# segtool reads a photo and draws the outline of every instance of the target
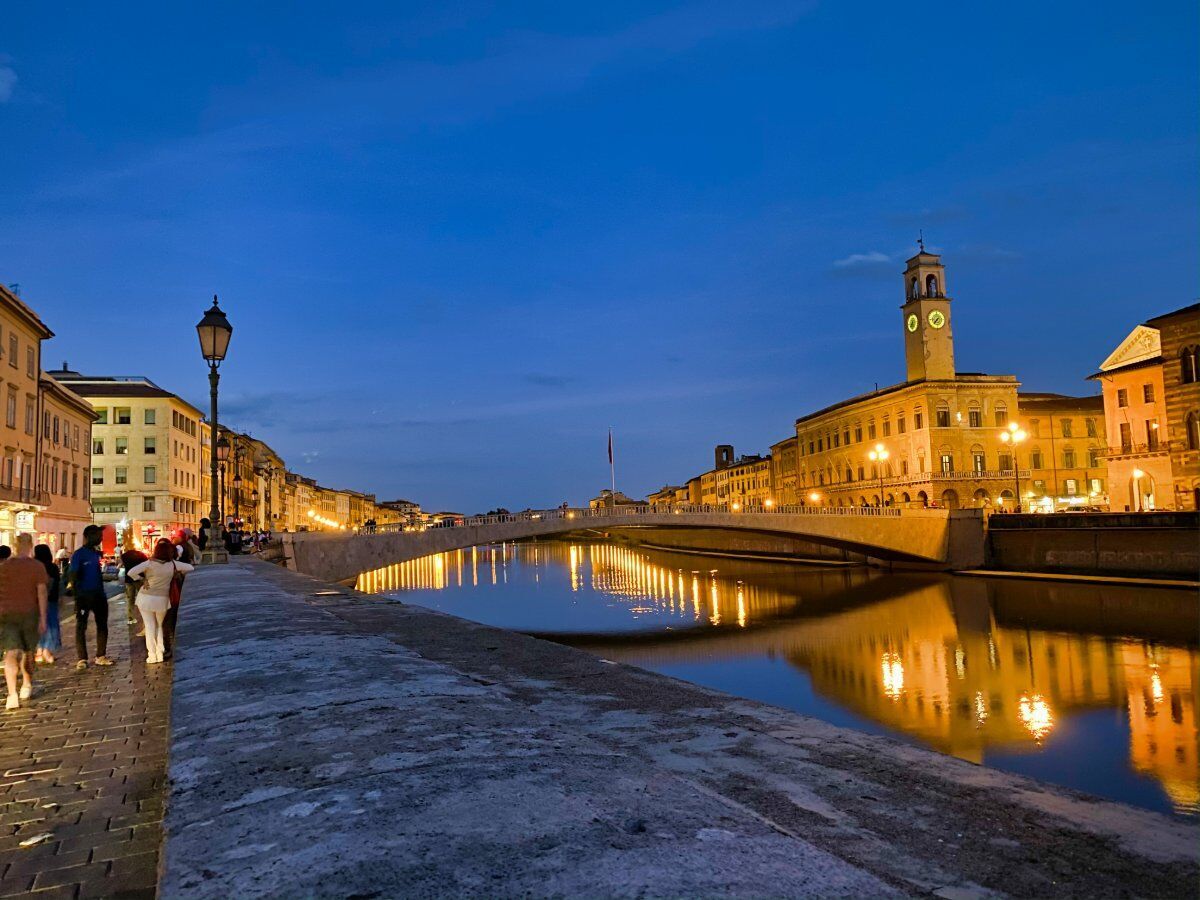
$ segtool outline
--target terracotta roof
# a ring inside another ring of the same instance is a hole
[[[1144,324],[1153,327],[1158,327],[1158,324],[1167,319],[1191,313],[1194,314],[1200,314],[1200,303],[1196,303],[1176,310],[1171,312],[1165,313],[1147,320]]]

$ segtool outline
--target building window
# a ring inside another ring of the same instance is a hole
[[[1131,452],[1132,446],[1131,426],[1130,423],[1119,423],[1120,443],[1122,452],[1127,453]]]
[[[856,424],[854,428],[854,441],[857,443],[861,443],[863,439],[863,430],[861,424]]]
[[[1012,471],[1013,467],[1013,456],[1008,453],[1000,453],[998,459],[1000,471]]]
[[[97,417],[95,421],[96,425],[108,425],[108,412],[107,408],[103,408],[96,410]]]
[[[144,425],[156,425],[156,410],[148,408],[144,410]]]
[[[91,483],[94,485],[104,485],[104,472],[103,468],[97,468],[92,468],[92,474]]]
[[[104,455],[104,443],[102,438],[93,438],[92,445],[92,455]]]
[[[1074,468],[1076,465],[1076,457],[1074,449],[1070,448],[1066,448],[1063,452],[1063,462],[1064,468]]]
[[[18,358],[19,348],[18,337],[14,334],[10,333],[9,340],[9,363],[12,368],[18,368],[19,364]]]
[[[1088,418],[1085,423],[1086,433],[1087,437],[1097,437],[1096,425],[1096,421],[1092,418]]]
[[[1006,406],[1002,405],[997,405],[995,412],[995,425],[998,427],[1002,427],[1007,425],[1008,419]]]
[[[857,470],[858,478],[859,482],[860,481],[864,480],[865,474],[865,470],[864,466],[860,465]]]
[[[1065,480],[1065,495],[1074,497],[1078,491],[1078,484],[1076,479],[1069,478]]]
[[[1182,384],[1194,383],[1200,379],[1200,348],[1193,346],[1183,348],[1180,353],[1180,365],[1181,369],[1180,378]]]
[[[972,455],[972,460],[973,470],[976,474],[980,474],[985,471],[985,455],[981,452],[974,452]]]
[[[943,474],[949,474],[953,472],[953,458],[951,453],[944,453],[940,455],[940,469]]]
[[[93,505],[93,512],[98,514],[103,513],[126,513],[128,510],[128,497],[110,497],[108,498],[97,498]]]
[[[1092,478],[1089,482],[1089,492],[1094,495],[1100,495],[1103,491],[1103,481],[1099,478]]]
[[[1159,445],[1158,424],[1156,420],[1147,420],[1145,424],[1147,441],[1147,448],[1152,451],[1157,450]]]
[[[131,408],[114,408],[114,424],[123,425],[131,424]]]
[[[831,437],[833,447],[840,447],[840,436],[839,432],[835,431]]]
[[[1034,493],[1040,496],[1044,496],[1046,493],[1044,480],[1039,479],[1032,482]]]
[[[1060,420],[1061,432],[1061,436],[1064,438],[1073,438],[1072,420],[1065,418]]]
[[[71,498],[78,498],[78,472],[73,470],[71,478]]]
[[[60,443],[60,418],[56,415],[53,420],[53,441],[56,445]]]
[[[1154,402],[1154,388],[1153,384],[1143,384],[1143,402],[1148,403]]]
[[[25,418],[25,432],[30,435],[35,434],[36,426],[36,398],[28,396],[26,397]]]
[[[921,410],[917,410],[914,414],[914,430],[920,430],[924,427],[923,420],[923,413]]]
[[[143,512],[155,512],[155,497],[151,496],[143,496]]]
[[[946,428],[950,427],[950,412],[948,408],[940,408],[936,410],[936,427],[941,428]]]
[[[899,414],[897,420],[897,434],[904,434],[906,431],[906,420],[903,414]]]
[[[36,377],[36,358],[34,348],[31,346],[27,348],[27,373],[30,378]]]
[[[874,422],[868,422],[868,440],[874,440],[877,435],[876,426]]]
[[[907,458],[901,461],[901,474],[905,476],[909,475],[908,464]]]
[[[982,414],[980,409],[976,408],[971,408],[968,412],[968,425],[972,428],[978,428],[982,427]]]
[[[846,473],[846,481],[851,483],[854,479],[852,469],[847,468]]]
[[[118,455],[127,455],[128,451],[128,438],[124,437],[116,437],[114,444],[114,452]]]
[[[6,417],[6,423],[9,428],[17,428],[17,396],[15,390],[10,390],[7,396]]]
[[[144,437],[144,453],[149,454],[156,454],[156,437]]]
[[[1036,449],[1031,452],[1030,468],[1035,469],[1044,469],[1042,452],[1040,449]]]
[[[114,482],[117,484],[128,484],[127,467],[119,467],[121,466],[115,468],[115,475]]]
[[[1195,450],[1200,449],[1200,415],[1195,411],[1191,411],[1186,418],[1186,442],[1188,450]]]
[[[1117,405],[1120,409],[1128,406],[1128,394],[1127,389],[1122,388],[1117,390]]]
[[[843,436],[843,440],[846,445],[850,445],[851,441],[850,431],[848,427],[844,431]]]
[[[152,466],[148,466],[144,468],[144,484],[152,484],[156,483],[156,467]]]

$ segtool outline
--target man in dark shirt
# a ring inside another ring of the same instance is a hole
[[[6,710],[18,709],[22,700],[29,700],[33,695],[33,671],[32,658],[40,636],[47,628],[48,578],[44,565],[32,557],[33,542],[31,534],[21,533],[16,540],[17,556],[0,561],[0,649],[3,653],[7,696]],[[23,684],[18,691],[18,671],[22,674]]]
[[[86,668],[88,658],[86,642],[87,624],[89,613],[95,616],[97,653],[94,662],[100,666],[108,666],[113,664],[106,654],[108,631],[108,600],[104,589],[102,556],[99,549],[102,539],[102,528],[90,524],[83,532],[84,546],[77,549],[71,558],[67,578],[74,587],[76,614],[76,642],[79,659],[76,665],[77,670]]]

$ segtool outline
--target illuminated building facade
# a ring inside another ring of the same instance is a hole
[[[33,528],[38,542],[47,544],[54,550],[61,548],[74,549],[82,544],[82,531],[92,520],[90,496],[92,425],[96,415],[90,403],[43,372],[40,383],[42,431],[40,460],[42,489],[47,495],[47,506],[35,516]]]
[[[1030,475],[1025,499],[1030,510],[1050,512],[1075,506],[1108,507],[1105,421],[1103,396],[1075,397],[1044,393],[1020,393],[1018,399],[1021,423],[1027,434],[1026,444]]]
[[[1111,510],[1200,509],[1200,306],[1196,304],[1139,324],[1101,364],[1093,379],[1099,381],[1103,392],[1108,443],[1107,458]]]
[[[715,464],[713,469],[699,476],[701,501],[705,505],[723,507],[735,512],[744,510],[767,509],[777,505],[774,495],[772,481],[772,460],[770,456],[749,455],[735,456],[733,445],[717,445],[714,452]]]
[[[1000,434],[1017,424],[1018,398],[1016,377],[957,372],[955,367],[951,304],[941,257],[923,250],[908,260],[904,276],[905,297],[899,324],[904,339],[907,381],[835,404],[797,419],[797,492],[801,501],[840,506],[906,505],[911,506],[979,507],[1002,503],[1013,508],[1018,462],[1028,462],[1025,447],[1004,442]],[[1029,475],[1027,467],[1020,472],[1025,492]]]

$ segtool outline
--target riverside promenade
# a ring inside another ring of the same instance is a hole
[[[852,731],[605,660],[581,651],[355,592],[250,559],[199,570],[187,584],[173,689],[161,896],[677,896],[681,895],[862,896],[1191,896],[1196,889],[1200,830],[1194,825]]]

